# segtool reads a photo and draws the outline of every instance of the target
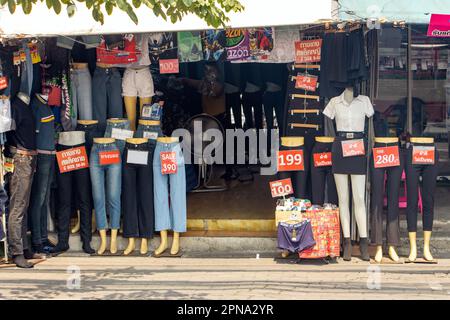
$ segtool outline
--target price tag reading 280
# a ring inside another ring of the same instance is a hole
[[[392,146],[388,147],[383,147],[373,148],[374,166],[376,168],[380,168],[398,166],[400,165],[399,150],[398,146]]]
[[[176,152],[172,151],[173,152],[168,151],[170,152],[162,152],[160,153],[161,165],[161,174],[165,175],[168,174],[173,174],[177,173],[177,169]]]
[[[278,159],[277,168],[278,172],[285,171],[303,171],[304,169],[304,163],[303,150],[286,150],[282,151],[278,151]]]
[[[271,192],[273,198],[278,197],[285,196],[293,193],[293,188],[292,183],[290,178],[286,178],[288,179],[284,179],[270,182],[270,186]]]

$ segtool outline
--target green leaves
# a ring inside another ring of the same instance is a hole
[[[16,9],[16,2],[13,0],[8,0],[8,8],[10,12],[10,13],[14,13]]]
[[[61,4],[59,0],[52,0],[53,10],[54,8],[55,13],[60,14],[61,10]]]

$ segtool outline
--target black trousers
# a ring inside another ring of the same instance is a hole
[[[235,92],[237,93],[226,94],[226,112],[227,116],[228,128],[234,128],[238,129],[242,128],[242,121],[241,100],[241,93],[239,92]],[[234,126],[232,126],[231,119],[231,111],[232,111],[234,119]]]
[[[69,242],[69,236],[70,220],[72,209],[72,205],[73,197],[76,197],[78,202],[77,206],[80,212],[80,235],[82,243],[90,243],[92,235],[92,197],[89,168],[64,173],[60,173],[58,166],[57,169],[57,180],[58,204],[59,208],[57,208],[58,230],[58,245],[63,246],[67,246]],[[57,150],[60,151],[80,146],[69,146],[57,145]]]
[[[401,178],[404,167],[404,152],[400,149],[400,165],[395,167],[375,168],[372,156],[370,161],[371,179],[371,212],[370,221],[371,243],[381,246],[383,243],[383,218],[384,196],[386,194],[387,198],[386,240],[388,246],[400,246],[399,223],[399,195]],[[399,144],[383,144],[375,143],[374,147],[381,147],[394,146]]]
[[[311,159],[311,170],[312,192],[312,204],[323,205],[325,202],[325,192],[327,195],[327,203],[338,204],[338,199],[336,187],[332,170],[332,166],[323,166],[315,167],[314,162],[314,154],[322,153],[331,152],[332,148],[332,142],[328,143],[316,142],[312,150]]]
[[[153,159],[155,144],[151,142],[147,143],[137,144],[126,143],[124,155],[122,194],[123,226],[123,236],[127,238],[149,238],[153,237],[154,231],[154,204],[153,181]],[[143,165],[131,164],[127,162],[128,156],[130,150],[148,152],[147,165]]]
[[[245,117],[245,128],[247,129],[251,128],[262,129],[263,127],[263,116],[262,95],[262,91],[258,91],[253,93],[245,92],[243,93],[242,100],[243,109]],[[252,119],[254,114],[254,120]]]
[[[436,180],[438,173],[438,167],[439,157],[437,149],[435,151],[435,163],[431,165],[418,165],[412,164],[412,145],[406,151],[405,169],[407,188],[407,224],[409,232],[417,232],[418,197],[419,187],[420,187],[423,205],[423,213],[422,217],[423,223],[423,231],[432,231],[434,215],[434,196],[436,185]],[[422,178],[422,182],[420,185],[420,176]],[[425,144],[419,144],[419,146],[425,146]]]
[[[309,156],[306,152],[303,146],[299,147],[288,147],[280,145],[280,150],[304,150],[304,171],[284,171],[278,173],[278,179],[284,179],[291,178],[292,184],[294,191],[294,195],[296,198],[307,199],[308,194],[307,185],[307,180],[309,168]]]

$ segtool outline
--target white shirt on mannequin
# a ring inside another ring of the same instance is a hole
[[[341,95],[333,98],[330,101],[323,112],[328,118],[336,120],[337,131],[348,132],[363,132],[365,125],[365,118],[373,116],[374,110],[369,97],[361,95],[353,99],[352,103],[348,103],[344,98],[345,90]]]

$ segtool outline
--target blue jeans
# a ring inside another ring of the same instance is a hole
[[[135,138],[144,138],[144,137],[149,139],[149,144],[152,144],[154,147],[156,144],[156,139],[161,136],[162,136],[162,131],[160,127],[161,126],[157,126],[145,125],[139,124],[136,131],[134,135]],[[156,138],[148,135],[151,134],[153,133]]]
[[[55,172],[55,155],[38,154],[37,159],[37,165],[33,180],[30,203],[29,210],[29,215],[32,243],[33,247],[38,247],[46,241],[48,236],[47,227],[47,212],[50,196],[50,189],[53,176]]]
[[[92,192],[94,201],[97,229],[100,230],[106,230],[108,226],[106,215],[107,210],[110,218],[110,229],[119,229],[120,225],[121,205],[122,166],[120,163],[101,166],[99,163],[99,152],[118,150],[117,144],[100,144],[94,143],[90,155],[90,173],[92,185]]]
[[[105,132],[104,137],[111,138],[112,136],[112,132],[114,128],[124,130],[130,130],[130,124],[128,120],[120,122],[114,122],[110,120],[107,121],[107,126]],[[125,146],[126,142],[127,141],[123,140],[116,139],[116,144],[119,149],[121,153],[123,153]]]
[[[179,143],[165,143],[157,142],[154,154],[153,161],[154,186],[155,226],[155,231],[168,230],[172,230],[175,232],[186,232],[186,227],[187,212],[186,205],[186,182],[184,158],[182,152],[181,147]],[[161,161],[160,152],[176,152],[177,170],[176,174],[164,175],[161,172]],[[170,190],[170,199],[171,203],[169,208],[169,188]]]
[[[96,67],[92,81],[93,117],[94,115],[94,120],[99,120],[99,127],[105,131],[106,123],[107,118],[123,118],[123,101],[121,93],[122,93],[122,79],[119,71],[115,68],[102,68]]]
[[[22,48],[25,52],[26,56],[26,61],[22,65],[21,82],[20,87],[20,91],[27,94],[29,97],[31,94],[33,83],[33,66],[30,51],[26,42],[23,42]]]
[[[92,81],[89,69],[85,68],[86,69],[75,69],[71,71],[71,98],[73,106],[74,114],[73,122],[73,127],[76,127],[76,123],[77,119],[84,120],[93,120],[92,91]]]

